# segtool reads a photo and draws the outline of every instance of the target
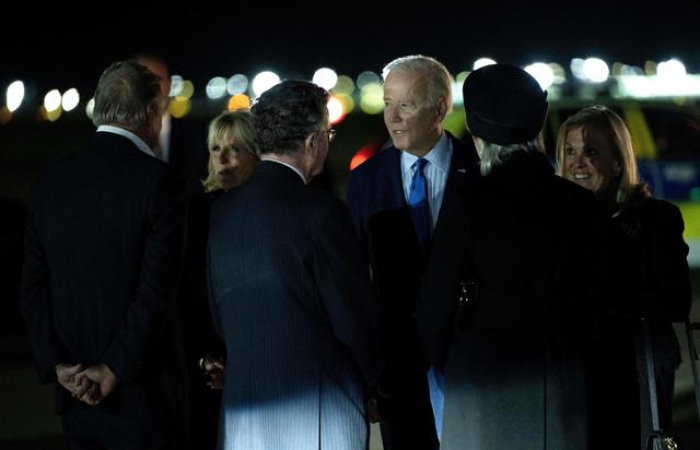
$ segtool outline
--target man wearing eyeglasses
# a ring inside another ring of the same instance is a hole
[[[471,142],[462,142],[443,129],[443,121],[452,108],[451,79],[448,70],[435,59],[418,54],[394,60],[384,68],[384,121],[393,144],[351,172],[347,193],[347,200],[358,233],[370,258],[374,285],[387,314],[385,331],[387,363],[380,387],[378,400],[384,449],[390,450],[438,448],[442,405],[441,374],[431,367],[421,348],[416,320],[416,310],[421,278],[427,265],[432,240],[459,207],[455,192],[459,186],[478,177],[477,155]]]
[[[211,214],[208,264],[213,324],[226,343],[227,354],[218,447],[229,450],[307,449],[352,450],[366,448],[369,428],[365,419],[363,386],[376,386],[383,363],[383,345],[380,339],[380,314],[366,270],[366,264],[345,205],[326,192],[306,186],[312,178],[321,173],[334,132],[329,125],[327,106],[329,93],[313,84],[300,81],[286,81],[265,92],[252,109],[261,159],[252,176],[240,187],[227,193],[215,204]]]

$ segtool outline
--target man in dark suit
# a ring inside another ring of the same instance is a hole
[[[62,415],[64,429],[74,449],[120,448],[129,449],[169,449],[182,447],[186,441],[186,412],[185,379],[180,332],[173,301],[178,271],[183,212],[181,203],[184,181],[154,156],[151,149],[157,142],[166,100],[161,93],[158,77],[136,62],[118,62],[105,69],[96,88],[93,121],[98,131],[85,147],[52,166],[37,184],[31,204],[26,234],[21,306],[27,324],[29,340],[42,383],[56,382],[58,412]]]
[[[357,230],[370,259],[374,285],[386,312],[387,364],[380,388],[380,411],[383,420],[381,425],[384,447],[391,450],[437,448],[441,408],[441,377],[428,363],[421,348],[415,317],[420,281],[428,261],[432,237],[442,229],[455,208],[460,208],[455,194],[457,187],[478,177],[477,156],[472,144],[458,140],[443,129],[443,121],[452,108],[451,81],[447,69],[433,58],[417,55],[397,59],[386,66],[384,92],[385,107],[384,120],[394,145],[381,152],[351,172],[347,193],[347,200]]]
[[[329,93],[312,83],[287,80],[264,93],[253,108],[261,160],[252,176],[241,186],[222,195],[211,212],[208,262],[213,321],[226,343],[227,350],[219,446],[228,450],[309,449],[352,450],[366,448],[368,437],[362,386],[376,386],[383,362],[383,346],[380,339],[380,310],[372,291],[364,259],[345,204],[329,194],[306,185],[321,172],[334,131],[329,126],[327,107]]]
[[[185,177],[186,182],[185,197],[189,199],[204,192],[202,182],[207,176],[208,150],[206,146],[207,128],[198,122],[187,118],[178,118],[174,120],[169,107],[164,109],[162,117],[162,126],[157,145],[153,149],[158,158],[175,168]],[[140,54],[133,57],[132,59],[147,68],[152,72],[160,77],[162,94],[170,100],[172,78],[167,64],[161,57],[150,54]]]

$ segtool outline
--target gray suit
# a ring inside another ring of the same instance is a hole
[[[275,162],[263,161],[245,185],[223,196],[212,209],[208,261],[213,320],[227,347],[226,371],[218,445],[226,449],[361,449],[367,446],[368,429],[364,414],[362,381],[376,386],[383,359],[379,336],[380,313],[372,292],[363,258],[345,206],[330,195],[304,185],[300,177],[289,168]]]

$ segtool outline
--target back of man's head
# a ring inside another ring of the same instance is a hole
[[[444,65],[432,57],[421,55],[410,55],[395,59],[386,65],[381,72],[384,80],[392,73],[406,73],[413,74],[418,77],[424,84],[424,89],[425,100],[432,106],[438,106],[441,97],[445,99],[448,115],[452,110],[452,82],[450,73]]]
[[[95,103],[93,113],[93,122],[96,126],[105,125],[119,125],[133,129],[137,129],[149,124],[152,118],[157,117],[160,107],[159,101],[162,97],[159,77],[142,65],[132,61],[124,61],[111,64],[102,74],[95,92]]]
[[[309,134],[318,130],[327,113],[328,91],[310,82],[291,80],[282,82],[262,94],[251,110],[255,118],[256,138],[259,150],[261,154],[273,153],[290,155],[298,152],[302,147],[304,141]]]

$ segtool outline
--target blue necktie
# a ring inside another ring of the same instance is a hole
[[[428,247],[430,236],[430,214],[427,191],[427,181],[424,175],[423,171],[428,161],[420,157],[413,165],[414,173],[409,191],[408,204],[415,231],[419,242],[424,249]]]

